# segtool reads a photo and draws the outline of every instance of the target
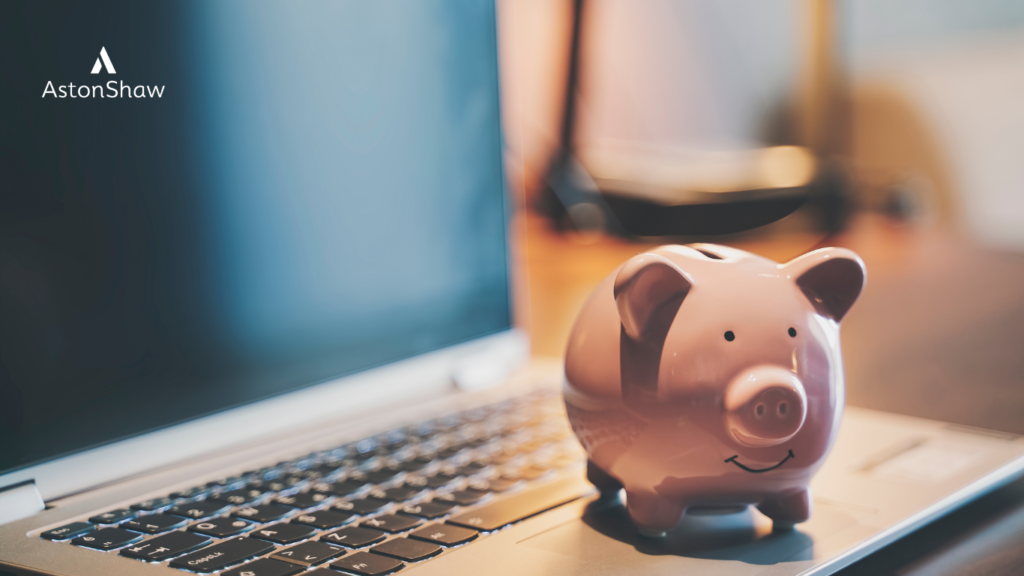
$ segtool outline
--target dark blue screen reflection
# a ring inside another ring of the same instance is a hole
[[[179,422],[504,329],[509,326],[494,7],[488,2],[258,2],[248,1],[147,4],[128,2],[5,5],[2,21],[3,107],[0,244],[0,472]],[[47,83],[104,84],[112,78],[127,85],[165,85],[162,99],[40,97]],[[101,47],[109,53],[117,75],[89,73]]]

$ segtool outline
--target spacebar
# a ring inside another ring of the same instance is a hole
[[[473,510],[449,519],[447,523],[483,531],[492,531],[577,499],[594,488],[582,478],[567,478],[537,487],[528,491]]]

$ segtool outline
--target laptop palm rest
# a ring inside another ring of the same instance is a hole
[[[651,539],[638,536],[623,505],[602,506],[592,500],[584,509],[581,518],[568,521],[520,541],[518,545],[577,558],[580,574],[625,574],[642,562],[645,574],[678,574],[681,569],[707,570],[713,566],[723,574],[759,574],[769,566],[782,573],[799,573],[813,564],[815,542],[823,540],[856,525],[857,521],[838,507],[818,505],[813,519],[792,531],[773,533],[770,520],[752,509],[740,513],[715,516],[685,516],[678,526],[662,539]]]
[[[725,515],[688,515],[661,541],[638,536],[622,503],[600,503],[594,494],[556,508],[487,537],[475,545],[419,568],[427,576],[475,567],[496,575],[526,574],[617,575],[639,573],[664,576],[693,573],[728,576],[765,575],[830,574],[1020,474],[1024,467],[1024,439],[1012,435],[972,430],[939,422],[850,408],[831,455],[812,483],[814,510],[811,519],[788,532],[772,533],[771,522],[753,508]]]

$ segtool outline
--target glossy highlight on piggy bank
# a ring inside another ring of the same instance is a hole
[[[865,265],[855,253],[841,248],[822,248],[783,264],[722,245],[663,246],[630,259],[599,284],[585,304],[573,328],[566,354],[564,396],[572,427],[589,455],[588,478],[608,497],[625,488],[629,514],[642,535],[658,536],[673,528],[685,513],[725,511],[753,505],[773,521],[777,530],[808,520],[812,509],[808,483],[823,462],[835,438],[844,408],[844,382],[838,325],[859,296],[866,280]]]

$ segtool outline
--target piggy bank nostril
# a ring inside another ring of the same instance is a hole
[[[778,414],[781,416],[785,416],[788,411],[788,404],[785,402],[783,402],[779,404],[778,409]]]
[[[758,404],[755,409],[755,413],[758,418],[763,417],[765,413],[766,410],[764,404]]]

